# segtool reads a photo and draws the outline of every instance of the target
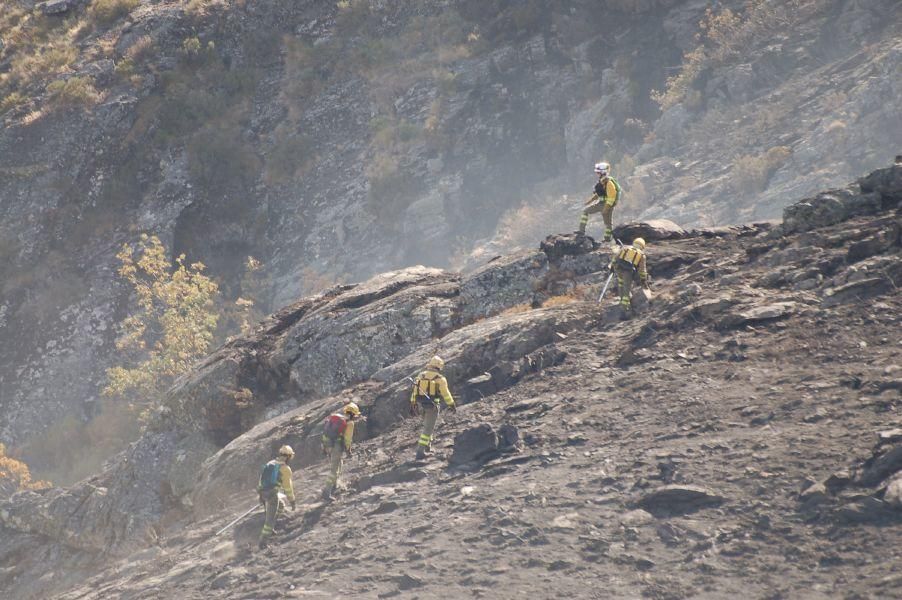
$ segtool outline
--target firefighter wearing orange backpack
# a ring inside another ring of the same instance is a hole
[[[264,466],[257,489],[260,502],[265,506],[265,520],[258,544],[263,549],[274,532],[273,528],[278,514],[284,510],[286,499],[291,505],[293,511],[296,507],[296,503],[292,481],[292,470],[287,464],[294,456],[294,452],[291,446],[283,445],[279,450],[278,457],[270,461]]]
[[[417,459],[424,459],[427,453],[431,453],[431,446],[433,434],[440,410],[440,395],[450,411],[456,411],[456,404],[449,390],[446,378],[441,373],[444,367],[444,361],[438,356],[433,356],[428,363],[425,370],[416,378],[410,397],[411,413],[415,415],[422,412],[424,417],[423,429],[419,439],[416,456]]]
[[[325,500],[330,500],[337,486],[345,456],[350,456],[354,433],[355,423],[362,416],[357,403],[349,402],[339,411],[327,417],[324,423],[324,431],[322,439],[322,448],[324,456],[331,456],[331,471],[322,494]]]

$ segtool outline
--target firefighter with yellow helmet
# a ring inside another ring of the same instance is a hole
[[[633,284],[638,280],[643,289],[649,290],[646,254],[646,242],[642,237],[634,239],[632,245],[624,245],[613,255],[610,267],[617,276],[618,287],[620,296],[620,304],[624,317],[628,318],[631,313],[631,292]]]
[[[292,480],[292,470],[288,464],[294,456],[294,451],[290,445],[283,445],[279,450],[277,458],[270,461],[264,466],[257,489],[260,502],[265,506],[265,521],[260,535],[258,545],[263,549],[274,532],[274,527],[277,515],[285,510],[285,501],[290,502],[293,511],[296,507],[296,503]]]
[[[355,424],[361,418],[361,412],[358,405],[354,402],[347,402],[342,409],[326,418],[323,428],[322,445],[323,454],[330,457],[330,473],[322,493],[324,500],[330,500],[338,484],[342,469],[344,457],[351,455]]]
[[[442,374],[444,363],[443,359],[438,356],[433,356],[429,361],[424,371],[419,374],[414,383],[410,398],[410,407],[413,414],[423,413],[423,428],[418,442],[416,458],[423,459],[432,450],[431,446],[434,431],[440,410],[440,398],[444,401],[449,410],[456,411],[456,404],[449,390],[447,380]]]

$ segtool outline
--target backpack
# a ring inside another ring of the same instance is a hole
[[[275,460],[273,460],[264,465],[260,480],[260,486],[261,490],[270,490],[279,485],[281,463]]]
[[[339,436],[343,434],[347,426],[347,422],[346,418],[338,414],[332,414],[324,420],[324,437],[332,441],[336,440]]]
[[[614,184],[616,191],[615,203],[620,201],[619,200],[621,199],[622,195],[622,189],[618,182],[613,178],[609,177],[610,181]]]

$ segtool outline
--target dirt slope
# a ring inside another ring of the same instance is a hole
[[[418,423],[408,419],[357,445],[346,470],[347,490],[328,506],[317,499],[325,474],[322,462],[296,470],[299,510],[283,519],[273,545],[261,552],[254,547],[262,516],[255,515],[221,538],[210,535],[253,502],[253,482],[221,499],[229,508],[178,531],[172,529],[160,545],[114,564],[60,598],[243,598],[339,597],[464,598],[568,597],[587,598],[886,598],[902,596],[902,511],[890,485],[902,469],[902,380],[900,217],[897,208],[789,235],[767,225],[711,231],[649,245],[656,299],[646,312],[630,322],[617,322],[612,295],[601,306],[585,301],[540,310],[586,312],[586,329],[557,337],[554,360],[505,389],[468,403],[443,419],[434,457],[425,463],[412,462]],[[467,463],[483,442],[488,452]],[[452,390],[475,385],[452,380]],[[266,451],[280,439],[258,442]],[[14,580],[9,589],[29,590]]]

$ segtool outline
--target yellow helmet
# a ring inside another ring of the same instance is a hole
[[[343,411],[346,415],[353,417],[357,417],[361,414],[360,410],[358,406],[355,402],[349,402],[344,406]]]
[[[294,451],[291,446],[286,444],[282,446],[279,450],[279,456],[284,456],[290,458],[294,456]]]
[[[431,358],[427,364],[427,368],[436,370],[441,371],[444,367],[444,360],[436,355]]]
[[[646,243],[644,239],[640,237],[635,239],[634,240],[632,245],[637,248],[643,251],[646,247]]]

